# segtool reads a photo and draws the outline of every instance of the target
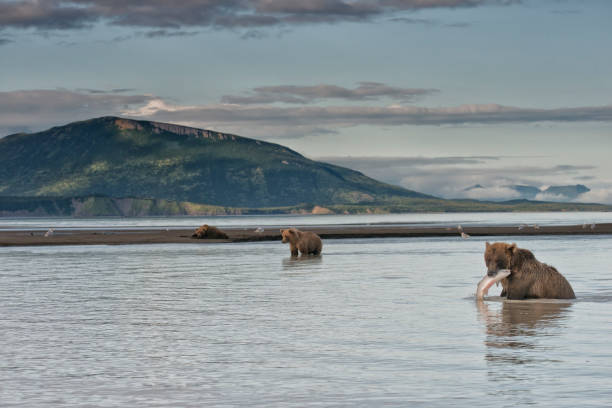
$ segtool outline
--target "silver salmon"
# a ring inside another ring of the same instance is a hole
[[[503,269],[498,271],[495,276],[490,276],[486,274],[477,285],[477,290],[476,295],[477,299],[483,299],[486,294],[487,294],[489,289],[493,284],[497,283],[503,279],[510,275],[511,271],[507,269]]]

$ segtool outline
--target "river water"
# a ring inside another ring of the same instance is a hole
[[[491,288],[492,299],[479,303],[474,300],[475,286],[484,273],[484,240],[449,238],[326,240],[321,258],[290,259],[288,247],[279,242],[212,244],[0,248],[0,407],[404,407],[481,406],[512,407],[530,405],[557,407],[609,406],[612,401],[612,279],[610,264],[611,236],[550,237],[520,237],[516,244],[532,250],[540,260],[555,265],[572,283],[578,299],[571,302],[505,302],[495,297],[500,289]]]

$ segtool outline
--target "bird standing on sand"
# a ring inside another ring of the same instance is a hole
[[[457,228],[458,231],[461,232],[463,231],[463,229],[461,225],[458,225]]]
[[[261,227],[259,227],[255,229],[256,234],[257,233],[261,233],[264,232],[264,229]]]
[[[464,232],[461,232],[461,238],[466,239],[470,237],[470,235]]]
[[[50,237],[54,235],[54,231],[51,227],[44,235],[46,237]]]

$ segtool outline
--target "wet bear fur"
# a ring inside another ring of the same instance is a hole
[[[300,231],[294,228],[290,228],[288,229],[281,229],[282,242],[291,244],[290,245],[291,256],[298,256],[298,251],[303,255],[319,255],[322,250],[322,242],[319,236],[313,232],[305,231]]]
[[[534,298],[567,299],[575,299],[575,293],[567,280],[553,267],[537,260],[531,251],[517,247],[516,244],[498,243],[491,244],[487,241],[484,257],[489,274],[493,274],[502,269],[509,269],[512,273],[501,281],[503,289],[501,295],[514,300]]]
[[[215,227],[204,224],[200,227],[192,234],[192,238],[203,239],[229,239],[227,234]]]

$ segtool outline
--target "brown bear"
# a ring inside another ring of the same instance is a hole
[[[495,276],[499,270],[510,270],[510,275],[500,281],[503,289],[501,295],[511,299],[545,298],[564,299],[575,299],[575,294],[569,282],[552,266],[539,262],[529,250],[518,248],[516,244],[498,243],[491,244],[487,241],[484,257],[489,276]]]
[[[287,229],[281,229],[282,243],[290,243],[291,256],[297,256],[299,251],[303,255],[319,255],[322,250],[322,242],[319,236],[313,232],[305,231],[300,231],[294,228]]]
[[[215,227],[204,224],[200,227],[192,234],[192,238],[203,239],[229,239],[227,234]]]

